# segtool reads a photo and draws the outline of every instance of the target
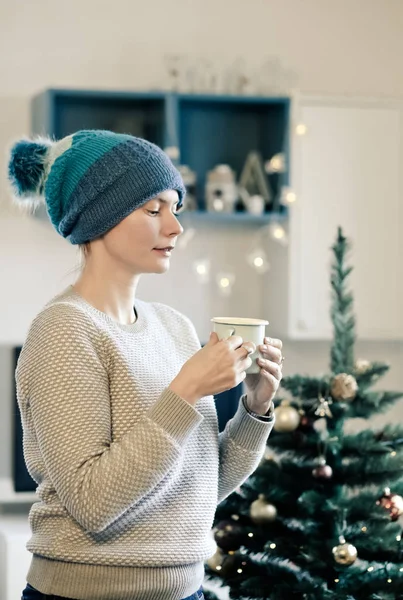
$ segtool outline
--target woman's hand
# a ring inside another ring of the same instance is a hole
[[[211,332],[209,342],[185,363],[177,376],[170,385],[170,389],[193,405],[203,396],[214,395],[235,387],[245,379],[245,371],[252,363],[250,356],[256,349],[254,342],[243,342],[242,337],[235,335],[225,339],[219,340],[216,332]]]
[[[245,386],[247,394],[247,404],[250,410],[258,414],[262,415],[266,414],[277,391],[282,377],[282,365],[284,358],[282,355],[282,341],[278,339],[273,339],[265,337],[263,345],[258,346],[258,349],[264,358],[257,358],[257,363],[261,368],[260,373],[254,374],[247,374],[245,380]]]

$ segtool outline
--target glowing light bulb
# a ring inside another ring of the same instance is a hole
[[[254,261],[253,262],[256,267],[260,267],[263,266],[264,262],[262,257],[255,257]]]
[[[290,191],[286,195],[286,201],[290,204],[295,202],[296,200],[296,195],[295,193]]]
[[[297,125],[295,129],[296,134],[300,136],[305,135],[307,132],[307,127],[305,124],[301,123]]]

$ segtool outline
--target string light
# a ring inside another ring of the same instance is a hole
[[[339,582],[339,579],[335,579],[334,582],[337,583]]]
[[[397,454],[397,452],[395,451],[393,451],[389,454],[392,456],[396,456]]]
[[[251,532],[249,532],[248,535],[248,537],[253,537],[254,534]]]
[[[269,547],[272,549],[275,549],[276,548],[276,544],[275,543],[271,543]]]
[[[370,572],[372,572],[374,569],[375,568],[371,566],[369,567],[368,567],[367,571]]]
[[[284,205],[296,203],[297,197],[295,193],[291,188],[287,186],[283,186],[281,190],[281,191],[280,203]]]
[[[287,235],[285,229],[278,223],[274,222],[269,225],[269,231],[272,238],[284,245],[288,245],[288,240]]]
[[[389,578],[387,581],[387,583],[390,583],[388,584],[392,583],[392,579]]]
[[[296,200],[296,194],[294,192],[290,191],[286,193],[286,201],[289,203],[294,203]]]
[[[285,158],[284,154],[280,153],[275,155],[269,160],[265,163],[265,171],[269,174],[277,173],[286,171],[285,170]]]
[[[367,528],[365,525],[363,528],[362,526],[362,530],[361,528],[362,532],[365,532],[363,533],[367,532]]]
[[[232,273],[219,273],[216,278],[220,294],[224,296],[228,296],[231,295],[233,286],[235,281],[235,275]]]
[[[210,263],[209,259],[201,259],[203,260],[198,260],[194,262],[193,266],[197,276],[200,283],[206,283],[209,281],[210,277]]]
[[[267,258],[266,252],[261,248],[256,248],[247,255],[247,261],[249,265],[259,273],[263,273],[267,272],[270,268],[270,264]]]
[[[307,132],[307,127],[305,124],[301,123],[295,127],[295,133],[300,136],[302,136],[306,134]]]

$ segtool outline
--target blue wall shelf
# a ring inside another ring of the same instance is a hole
[[[48,89],[35,96],[32,101],[32,113],[31,129],[34,134],[47,134],[59,139],[80,129],[109,129],[117,132],[128,133],[148,139],[163,148],[173,147],[179,149],[176,164],[188,165],[197,175],[196,197],[198,209],[193,216],[198,219],[205,213],[207,220],[218,223],[236,223],[240,218],[244,224],[261,224],[273,217],[286,215],[286,208],[279,205],[279,193],[282,185],[288,185],[290,157],[289,133],[290,127],[290,99],[286,97],[260,97],[196,94],[178,94],[170,92],[143,92],[61,89]],[[204,191],[207,172],[219,164],[229,164],[238,177],[250,151],[259,151],[264,161],[279,153],[284,153],[286,161],[286,172],[269,176],[270,184],[275,199],[262,216],[257,217],[240,210],[234,214],[212,213],[205,212]]]

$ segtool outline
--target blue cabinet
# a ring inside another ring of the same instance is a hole
[[[260,221],[272,213],[285,215],[286,209],[278,204],[279,188],[289,182],[289,151],[290,99],[286,97],[258,97],[180,94],[159,92],[133,92],[55,89],[49,89],[34,97],[32,103],[32,133],[52,135],[57,139],[81,129],[107,129],[143,137],[166,149],[170,148],[176,151],[171,156],[176,164],[188,165],[197,175],[196,195],[198,211],[205,212],[204,194],[206,173],[218,164],[229,164],[239,177],[249,152],[258,151],[265,161],[279,153],[284,153],[286,165],[285,173],[269,175],[274,201],[266,209],[267,214],[259,218],[254,217],[251,221]],[[216,214],[214,218],[229,217],[233,215]],[[251,215],[242,212],[242,206],[239,211],[250,220]]]

